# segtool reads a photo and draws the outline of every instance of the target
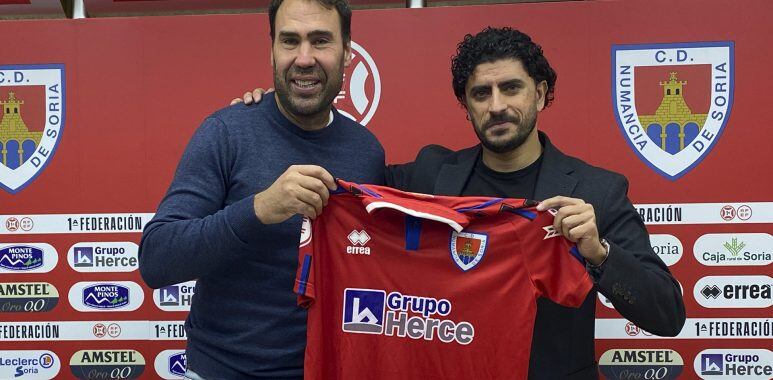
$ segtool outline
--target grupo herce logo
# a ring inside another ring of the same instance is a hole
[[[0,283],[0,313],[19,312],[17,313],[34,312],[47,312],[51,310],[58,304],[59,296],[58,290],[52,284],[44,282],[33,282],[19,283]]]
[[[695,358],[694,363],[694,369],[700,378],[708,380],[715,379],[719,380],[750,379],[768,380],[773,377],[773,352],[766,349],[709,349],[700,352]]]
[[[0,351],[0,379],[51,379],[55,378],[60,370],[61,364],[59,359],[54,352],[45,350],[18,350],[14,351]]]
[[[155,305],[160,309],[166,311],[189,311],[195,293],[196,285],[196,281],[189,281],[187,282],[168,286],[157,289],[154,290],[153,294]]]
[[[130,272],[138,269],[138,245],[132,242],[81,242],[74,245],[69,249],[67,258],[69,264],[72,269],[78,272]]]
[[[0,122],[0,150],[7,153],[0,156],[0,187],[13,194],[19,192],[36,178],[51,160],[60,141],[65,121],[65,66],[60,64],[47,65],[0,65],[0,105],[2,118]]]
[[[154,362],[154,368],[159,377],[166,379],[180,379],[184,377],[186,371],[187,365],[186,353],[182,350],[164,350],[157,355]]]
[[[605,352],[599,360],[599,368],[602,374],[608,379],[649,379],[666,380],[677,379],[683,371],[684,362],[679,353],[670,349],[613,349]]]
[[[78,282],[71,287],[68,296],[71,306],[78,311],[87,312],[133,311],[139,308],[142,304],[144,300],[144,294],[142,289],[138,284],[128,281],[117,281],[115,282]]]
[[[41,273],[50,272],[56,265],[58,261],[58,254],[52,245],[44,243],[18,243],[20,244],[0,245],[0,273]]]
[[[381,83],[379,71],[371,55],[360,45],[351,40],[352,63],[344,71],[344,83],[340,92],[334,100],[334,105],[340,113],[363,125],[367,125],[377,110],[381,94]]]
[[[729,119],[733,99],[734,77],[734,44],[730,41],[666,44],[612,45],[613,106],[619,126],[626,140],[638,157],[657,173],[671,180],[677,180],[699,164],[710,152],[720,137]]]
[[[474,338],[474,326],[467,321],[455,322],[449,319],[443,319],[439,317],[449,317],[452,310],[452,303],[445,299],[440,299],[410,295],[405,295],[399,292],[391,292],[387,295],[385,290],[346,288],[344,292],[343,315],[342,331],[350,333],[380,334],[402,338],[406,337],[417,340],[433,341],[438,340],[444,343],[450,343],[455,342],[462,345],[470,344]]]
[[[771,297],[771,288],[773,285],[773,278],[766,276],[709,276],[701,278],[697,281],[694,287],[694,296],[697,302],[702,306],[708,308],[767,308],[773,305]]]
[[[773,263],[773,236],[767,233],[725,233],[721,234],[707,234],[700,237],[695,242],[693,251],[696,258],[701,264],[708,266],[766,266]]]
[[[135,350],[123,349],[118,350],[82,350],[75,353],[70,360],[70,368],[73,375],[79,379],[87,380],[96,379],[131,379],[138,378],[143,372],[145,368],[145,360],[141,353]]]

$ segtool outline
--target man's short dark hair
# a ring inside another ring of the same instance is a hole
[[[348,0],[314,0],[327,9],[335,9],[339,16],[341,30],[343,42],[345,45],[351,41],[351,21],[352,13]],[[269,7],[270,37],[273,41],[275,37],[275,21],[278,10],[281,5],[285,0],[271,0]]]
[[[544,80],[547,84],[547,90],[544,107],[547,107],[554,100],[554,89],[557,75],[544,56],[541,46],[534,43],[528,35],[517,30],[507,27],[499,28],[487,27],[476,35],[467,34],[457,47],[457,53],[452,59],[451,69],[453,78],[452,83],[455,95],[461,104],[465,105],[465,88],[468,81],[477,66],[483,63],[489,63],[503,59],[516,59],[520,61],[529,75],[537,84]]]

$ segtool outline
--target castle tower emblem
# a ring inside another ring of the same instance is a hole
[[[64,65],[58,64],[44,65],[18,65],[0,66],[0,188],[13,194],[19,192],[34,180],[43,170],[51,160],[61,139],[65,116],[65,98]],[[43,115],[43,117],[29,117],[31,116]],[[35,98],[42,95],[43,99]]]
[[[714,147],[728,123],[732,106],[734,83],[734,46],[732,41],[670,44],[629,45],[613,45],[612,53],[613,106],[618,125],[624,137],[637,156],[657,173],[671,180],[677,180],[700,164]],[[662,69],[664,80],[658,82],[662,91],[662,98],[654,114],[645,114],[636,109],[636,98],[644,95],[643,91],[649,84],[637,83],[636,69]],[[679,75],[689,70],[693,66],[703,66],[710,77],[709,86],[691,85]],[[707,94],[710,104],[688,104],[685,98],[686,91],[696,94]],[[693,113],[695,109],[709,110],[705,113]]]

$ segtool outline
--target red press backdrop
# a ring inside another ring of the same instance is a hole
[[[598,302],[597,353],[604,373],[642,374],[640,378],[769,378],[771,358],[771,267],[773,202],[766,150],[773,133],[767,124],[768,90],[773,84],[767,72],[773,61],[768,53],[772,4],[763,0],[732,3],[724,1],[603,1],[355,11],[352,38],[358,46],[338,106],[369,127],[386,146],[388,162],[409,162],[421,146],[435,142],[455,149],[473,145],[477,140],[450,88],[449,60],[463,36],[488,26],[512,26],[528,33],[541,44],[558,75],[555,104],[540,114],[538,125],[565,152],[628,176],[630,195],[655,237],[652,242],[683,286],[689,322],[675,340],[652,337],[623,320],[618,313]],[[4,115],[0,136],[5,164],[0,173],[0,250],[23,246],[41,249],[44,263],[7,260],[0,264],[0,281],[5,289],[20,289],[22,283],[43,283],[31,297],[0,295],[0,339],[2,350],[35,350],[41,364],[22,368],[28,376],[48,376],[59,367],[57,378],[74,378],[73,372],[115,370],[104,362],[83,363],[79,350],[136,350],[146,363],[142,378],[175,378],[168,360],[185,347],[178,328],[185,317],[186,287],[176,287],[176,304],[161,305],[132,268],[141,229],[165,192],[186,142],[203,118],[249,88],[271,85],[267,16],[263,14],[222,15],[0,22],[4,45],[0,57],[0,100],[4,106],[19,108],[30,137],[22,137],[12,109]],[[639,117],[656,114],[672,71],[689,109],[665,105],[672,120],[702,113],[707,136],[699,150],[692,144],[702,140],[686,131],[684,153],[671,133],[664,153],[658,136],[644,138],[651,150],[638,150],[624,104],[634,105]],[[143,286],[144,302],[135,298],[114,312],[80,311],[82,300],[67,296],[87,285],[114,283]],[[711,365],[737,364],[727,354],[748,355],[747,365],[761,369],[761,375],[711,374]],[[68,263],[68,253],[76,258],[75,249],[103,249],[94,254],[126,259],[120,263],[94,265]],[[39,139],[43,152],[9,158],[16,150],[11,140]],[[661,353],[646,359],[613,359],[609,349]],[[137,354],[118,363],[140,366]],[[0,378],[16,372],[16,366],[4,366]],[[41,308],[38,312],[22,313],[13,308]],[[21,160],[27,171],[12,170]],[[747,290],[724,292],[725,286]]]

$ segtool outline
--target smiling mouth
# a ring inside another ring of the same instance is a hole
[[[310,89],[317,85],[319,82],[320,84],[319,80],[291,80],[292,83],[297,87],[301,89]]]

